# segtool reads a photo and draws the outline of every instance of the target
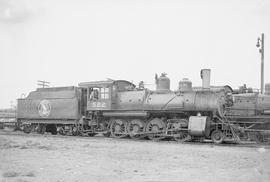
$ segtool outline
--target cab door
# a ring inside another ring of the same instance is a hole
[[[111,108],[111,86],[107,87],[103,86],[105,87],[98,87],[88,88],[87,95],[88,95],[87,100],[87,110],[110,110]]]

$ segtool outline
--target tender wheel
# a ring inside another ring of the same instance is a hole
[[[78,127],[74,126],[72,128],[72,135],[75,136],[80,135],[80,133]]]
[[[66,132],[64,127],[60,127],[58,131],[60,135],[66,135]]]
[[[127,129],[127,122],[121,119],[115,119],[117,120],[113,120],[111,123],[110,129],[111,135],[112,137],[117,138],[122,138],[127,136],[126,127]]]
[[[211,138],[214,143],[219,144],[223,142],[225,137],[222,131],[220,130],[214,130],[211,135]]]
[[[137,134],[139,133],[143,133],[144,129],[144,122],[142,120],[138,119],[133,119],[135,120],[130,121],[127,126],[127,131],[129,135],[132,139],[139,139],[143,137],[145,137],[141,134]]]
[[[18,120],[15,124],[14,132],[15,131],[23,131],[23,127],[24,128],[22,123],[19,121]]]
[[[23,129],[24,133],[25,133],[29,134],[32,130],[32,126],[30,125],[24,125]]]
[[[163,131],[163,132],[161,131],[167,129],[166,128],[166,124],[161,120],[162,119],[156,118],[152,120],[146,125],[145,132],[146,132],[149,139],[154,140],[160,140],[165,138],[165,136],[163,136],[165,132]]]
[[[57,135],[57,128],[55,124],[48,124],[46,128],[46,129],[47,132],[51,132],[52,135]]]
[[[37,130],[38,133],[40,134],[44,134],[46,130],[46,125],[42,124],[39,124]]]
[[[21,123],[19,123],[18,126],[19,127],[15,129],[18,129],[20,131],[24,131],[24,125]]]

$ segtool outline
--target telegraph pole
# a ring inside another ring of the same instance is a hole
[[[257,41],[257,45],[256,45],[259,49],[259,51],[261,55],[261,94],[265,93],[264,92],[264,33],[262,33],[261,36],[261,38],[258,38]]]
[[[42,88],[49,87],[50,82],[38,80],[37,83],[38,81],[37,85],[39,86],[42,86]]]

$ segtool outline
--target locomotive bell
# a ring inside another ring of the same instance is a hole
[[[202,69],[201,72],[202,86],[203,89],[206,90],[210,90],[210,76],[211,70],[209,69]]]
[[[156,85],[156,91],[159,92],[169,92],[170,90],[170,80],[166,75],[166,73],[162,73],[160,77],[159,78],[157,74],[155,75]]]

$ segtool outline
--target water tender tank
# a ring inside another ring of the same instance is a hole
[[[156,91],[159,92],[166,92],[170,91],[170,80],[166,75],[166,73],[162,73],[160,77],[158,77],[157,73],[155,77],[156,81]]]
[[[270,83],[266,83],[265,86],[265,93],[266,95],[270,95]]]
[[[187,78],[183,78],[183,80],[179,81],[179,87],[178,88],[180,92],[185,92],[192,91],[192,82]]]

